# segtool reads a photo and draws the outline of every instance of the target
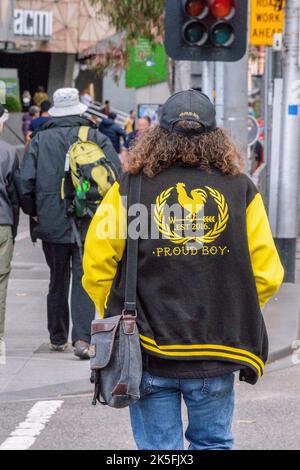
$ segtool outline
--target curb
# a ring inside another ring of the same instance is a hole
[[[277,361],[285,358],[291,355],[295,350],[293,347],[294,342],[299,341],[300,341],[300,310],[298,313],[298,322],[296,336],[291,342],[289,346],[287,346],[284,348],[274,351],[270,353],[268,359],[267,364],[271,364]]]
[[[270,354],[268,359],[267,364],[271,364],[277,361],[285,358],[291,355],[294,350],[291,346],[290,346],[274,352],[273,352]]]

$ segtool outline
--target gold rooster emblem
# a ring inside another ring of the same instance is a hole
[[[186,183],[177,183],[176,188],[178,195],[178,200],[179,204],[183,207],[185,211],[189,212],[187,219],[195,220],[198,213],[203,210],[205,204],[207,200],[207,194],[204,190],[200,189],[195,189],[190,192],[190,196],[188,196],[186,189]]]

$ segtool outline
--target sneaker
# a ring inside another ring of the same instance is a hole
[[[50,350],[54,352],[65,352],[68,347],[68,343],[64,343],[66,344],[60,345],[50,344]]]
[[[90,359],[89,352],[89,348],[90,344],[85,341],[79,340],[75,342],[74,347],[74,355],[82,360],[88,360]]]

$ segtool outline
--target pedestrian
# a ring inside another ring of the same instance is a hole
[[[89,114],[89,118],[97,127],[98,128],[100,124],[101,121],[97,115],[93,114]]]
[[[102,120],[99,127],[99,131],[105,135],[110,139],[115,150],[119,155],[121,151],[121,139],[122,137],[125,143],[127,135],[123,128],[115,122],[117,117],[116,113],[110,112],[108,118]]]
[[[39,85],[41,86],[38,86],[37,90],[34,95],[33,100],[34,104],[39,107],[41,106],[42,102],[49,99],[44,87],[45,86]]]
[[[100,111],[100,112],[108,117],[110,112],[110,102],[111,101],[107,100],[104,102],[104,106]]]
[[[125,150],[129,150],[134,141],[137,139],[146,131],[151,127],[151,119],[147,116],[143,116],[143,117],[138,119],[137,125],[137,129],[129,134],[124,145]]]
[[[40,112],[39,116],[33,119],[29,127],[29,131],[32,133],[36,131],[39,127],[50,119],[49,110],[51,107],[51,102],[47,100],[46,100],[41,103]]]
[[[95,143],[102,149],[108,160],[113,162],[116,168],[119,169],[119,160],[109,140],[99,132],[92,122],[81,116],[88,108],[80,102],[78,90],[71,88],[61,88],[54,93],[54,105],[49,111],[51,118],[41,126],[33,136],[25,153],[18,176],[18,187],[21,206],[25,213],[29,215],[31,220],[33,241],[42,239],[42,246],[47,263],[50,269],[50,283],[47,301],[48,327],[50,336],[51,350],[61,352],[66,350],[68,342],[69,326],[69,307],[68,302],[71,274],[72,278],[71,294],[72,340],[75,355],[82,359],[87,359],[90,340],[90,326],[95,314],[94,306],[81,286],[82,269],[82,262],[80,256],[80,248],[76,242],[80,236],[80,242],[84,242],[87,229],[90,222],[90,217],[82,219],[77,228],[79,233],[74,232],[71,219],[66,216],[65,203],[62,197],[62,182],[65,177],[65,164],[70,145],[78,141],[79,130],[84,126],[89,126],[88,140]]]
[[[93,98],[90,93],[88,87],[81,91],[80,98],[81,103],[85,104],[87,107],[88,108],[90,107],[93,102]]]
[[[137,129],[130,133],[124,143],[120,157],[123,170],[127,171],[128,156],[128,152],[129,150],[136,140],[140,138],[141,135],[151,127],[151,120],[148,116],[144,116],[144,117],[138,119],[137,124]]]
[[[11,268],[11,262],[13,254],[13,248],[14,240],[16,236],[19,219],[19,206],[17,193],[14,181],[15,173],[18,167],[18,159],[15,150],[0,138],[0,351],[3,349],[1,344],[4,340],[5,326],[5,320],[6,302],[8,281]],[[4,125],[10,115],[0,103],[0,135],[2,134]]]
[[[124,125],[124,129],[126,133],[127,134],[131,134],[135,129],[135,124],[136,114],[134,110],[131,110],[129,115],[127,119],[125,120]]]
[[[90,227],[86,242],[83,285],[95,303],[101,318],[122,314],[125,295],[124,291],[126,270],[125,236],[99,236],[98,226],[108,214],[114,214],[107,231],[126,223],[123,212],[115,209],[124,204],[130,182],[130,175],[141,175],[141,208],[135,208],[135,213],[139,214],[138,224],[135,219],[129,229],[130,236],[136,238],[136,230],[140,227],[138,256],[137,317],[143,355],[144,367],[140,400],[130,406],[131,424],[138,449],[165,450],[180,450],[184,448],[181,409],[182,396],[187,407],[188,425],[185,434],[190,450],[213,449],[231,449],[233,444],[231,427],[234,407],[234,372],[240,371],[240,380],[253,384],[262,376],[268,353],[267,334],[261,309],[282,284],[283,269],[272,236],[262,198],[250,178],[241,172],[243,165],[242,158],[225,132],[216,126],[215,109],[207,96],[194,89],[174,94],[163,106],[159,125],[151,128],[142,135],[130,152],[128,172],[111,188]]]
[[[22,94],[22,102],[23,112],[28,112],[31,105],[31,102],[32,100],[30,92],[28,90],[24,90],[24,92]]]
[[[22,122],[23,122],[22,127],[22,131],[24,136],[25,144],[27,146],[30,140],[31,131],[30,130],[30,126],[33,120],[39,118],[40,114],[40,107],[34,105],[30,107],[28,112],[23,115]]]

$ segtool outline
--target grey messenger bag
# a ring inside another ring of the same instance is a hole
[[[130,221],[129,215],[127,215],[127,253],[125,299],[123,312],[119,315],[93,321],[91,331],[92,336],[90,350],[90,357],[91,369],[94,374],[95,391],[92,405],[99,403],[115,408],[121,408],[129,406],[140,399],[140,387],[143,369],[139,333],[136,321],[137,317],[136,298],[138,251],[138,239],[133,239],[129,237],[128,229]],[[128,203],[128,208],[140,201],[141,183],[141,175],[130,176],[130,185]]]

